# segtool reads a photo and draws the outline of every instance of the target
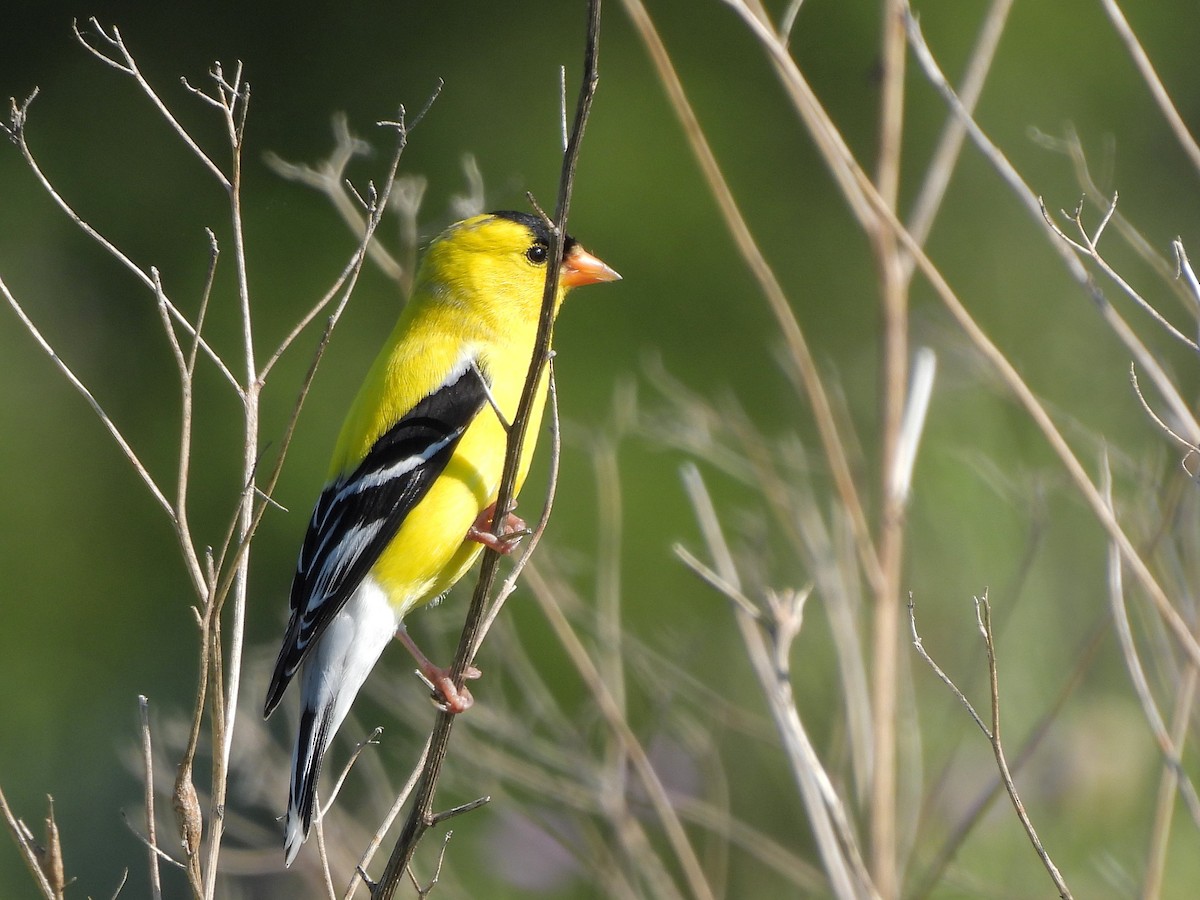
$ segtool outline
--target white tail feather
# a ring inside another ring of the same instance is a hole
[[[400,621],[383,588],[368,575],[329,625],[303,664],[301,674],[301,725],[293,753],[285,843],[285,864],[290,866],[307,836],[312,819],[321,814],[315,807],[315,794],[324,754],[368,675],[399,626]]]

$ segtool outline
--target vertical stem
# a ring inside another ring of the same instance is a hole
[[[146,780],[145,800],[146,831],[149,859],[149,876],[152,900],[162,900],[162,892],[158,850],[155,805],[155,790],[153,770],[153,758],[147,696],[139,695],[138,699],[142,736],[142,754],[143,770]]]
[[[1161,773],[1140,895],[1141,900],[1158,900],[1163,894],[1165,866],[1170,842],[1172,820],[1179,794],[1179,771],[1172,760],[1164,760]],[[1186,740],[1197,690],[1198,668],[1189,663],[1177,684],[1176,702],[1172,717],[1171,738],[1173,747],[1180,753]]]
[[[238,516],[237,546],[244,545],[254,525],[259,435],[259,403],[262,383],[256,367],[251,307],[246,266],[246,247],[240,199],[242,153],[245,119],[249,102],[249,85],[242,80],[240,63],[231,82],[224,82],[218,69],[218,88],[224,101],[227,131],[231,150],[231,171],[228,190],[239,301],[242,323],[245,374],[243,456],[243,492]],[[237,557],[232,592],[233,607],[229,627],[230,642],[226,653],[221,647],[220,608],[214,618],[213,643],[214,670],[212,708],[214,738],[211,819],[205,890],[206,900],[215,898],[219,855],[223,830],[229,763],[237,714],[244,641],[244,627],[250,554],[242,553]],[[221,677],[224,664],[228,670],[228,681]]]
[[[580,145],[598,82],[598,55],[601,0],[589,0],[587,36],[583,75],[572,131],[563,159],[554,225],[551,232],[550,253],[535,344],[524,387],[508,436],[505,463],[495,507],[500,510],[507,509],[512,500],[520,454],[537,388],[549,361],[549,348],[562,260],[563,242]],[[423,771],[409,813],[379,881],[371,889],[372,900],[391,900],[424,832],[437,821],[433,811],[434,799],[456,715],[444,711],[435,722]],[[498,568],[499,554],[489,549],[483,555],[480,573],[451,668],[451,679],[461,689],[466,669],[471,663]],[[498,531],[504,517],[495,516],[495,526]]]
[[[876,585],[873,642],[874,775],[871,794],[871,873],[882,898],[897,897],[899,890],[896,820],[896,715],[901,573],[903,545],[903,497],[891,490],[891,473],[897,459],[907,377],[907,299],[901,255],[893,230],[880,218],[870,234],[880,281],[882,314],[881,405],[880,453],[881,501],[878,546],[881,577]],[[879,156],[875,181],[881,198],[894,212],[898,198],[904,105],[905,35],[902,4],[895,0],[884,0]]]

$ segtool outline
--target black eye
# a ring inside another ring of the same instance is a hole
[[[546,262],[548,255],[548,249],[546,245],[538,243],[531,246],[526,252],[525,257],[532,263],[536,265],[540,265]]]

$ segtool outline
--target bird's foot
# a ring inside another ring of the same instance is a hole
[[[431,700],[436,708],[444,712],[455,714],[463,713],[474,704],[474,698],[466,686],[459,688],[455,685],[449,668],[434,667],[432,670],[418,669],[418,674],[431,690]],[[481,677],[481,671],[472,665],[464,673],[464,678],[472,679]]]
[[[473,705],[474,701],[473,697],[465,685],[461,689],[455,685],[450,668],[437,666],[420,649],[402,625],[396,632],[395,636],[411,654],[418,665],[417,674],[431,690],[433,703],[439,710],[457,714],[465,711]],[[477,679],[481,677],[481,671],[473,665],[467,667],[463,674],[464,679]]]
[[[532,533],[531,530],[523,520],[510,511],[504,516],[499,534],[493,533],[493,519],[495,515],[495,503],[480,513],[478,517],[468,530],[467,540],[476,542],[503,555],[508,555],[515,550],[522,538]]]

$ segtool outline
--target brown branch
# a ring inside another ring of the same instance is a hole
[[[984,641],[987,657],[990,692],[990,726],[982,718],[962,692],[932,658],[925,649],[916,628],[915,607],[910,594],[908,604],[912,641],[919,654],[938,676],[954,693],[967,710],[990,743],[1003,784],[1023,828],[1063,900],[1070,900],[1072,895],[1061,874],[1043,845],[1021,800],[1011,773],[1001,739],[1000,720],[1000,702],[997,659],[991,622],[991,609],[986,590],[982,596],[975,598],[978,625]]]
[[[40,853],[40,848],[27,825],[13,814],[2,789],[0,789],[0,810],[17,846],[22,858],[38,886],[42,896],[50,900],[61,900],[61,889],[56,891],[49,878],[48,873],[44,870]]]
[[[791,687],[788,659],[790,643],[800,626],[800,604],[792,610],[772,600],[769,619],[742,592],[739,574],[710,497],[698,469],[686,464],[681,473],[699,526],[715,567],[711,569],[678,545],[675,552],[694,573],[732,600],[736,624],[774,721],[809,820],[833,896],[840,898],[877,898],[881,897],[866,867],[846,809],[812,743],[798,711]]]
[[[153,771],[153,758],[148,706],[148,698],[140,694],[138,699],[142,738],[142,761],[146,780],[145,801],[146,827],[146,842],[149,853],[149,874],[152,899],[161,900],[162,892],[159,864],[160,851],[157,842],[154,797],[155,793]]]
[[[1168,629],[1192,662],[1200,667],[1200,642],[1122,528],[1083,466],[1045,408],[1011,362],[981,328],[949,286],[947,280],[897,220],[891,224],[933,288],[965,335],[995,370],[1042,433],[1100,525],[1117,545],[1131,572],[1149,596]],[[1044,223],[1045,217],[1038,199],[1005,156],[964,109],[930,51],[910,10],[906,16],[910,44],[924,73],[966,127],[973,143],[1035,218]],[[1118,316],[1075,254],[1047,223],[1043,233],[1052,238],[1051,245],[1058,253],[1070,277],[1088,294],[1107,323],[1148,369],[1156,365],[1126,323]]]
[[[726,226],[780,327],[791,363],[806,392],[839,498],[846,510],[854,531],[855,547],[867,579],[874,585],[881,580],[880,565],[859,491],[854,479],[845,441],[840,431],[830,398],[811,348],[781,284],[757,243],[724,176],[688,98],[664,44],[641,0],[622,0],[627,12],[644,43],[710,189],[717,202]],[[739,3],[730,3],[760,29],[767,27]],[[853,207],[855,192],[847,185],[846,197]],[[776,41],[775,32],[768,30],[771,40]]]
[[[908,284],[898,239],[882,219],[876,218],[868,228],[879,284],[882,319],[881,359],[880,470],[882,485],[876,545],[881,577],[873,583],[872,675],[871,690],[873,768],[870,795],[870,870],[881,897],[898,896],[897,799],[897,731],[900,594],[904,537],[904,497],[891,490],[893,472],[898,456],[908,374]],[[879,158],[875,180],[881,199],[894,212],[898,202],[904,105],[905,39],[902,5],[896,0],[885,2],[882,48],[883,96],[880,115]]]
[[[598,45],[601,5],[600,0],[590,0],[583,77],[572,130],[565,153],[561,173],[555,219],[551,233],[549,261],[535,346],[523,392],[509,432],[505,464],[496,503],[497,510],[507,509],[512,501],[520,455],[539,383],[549,358],[554,309],[562,261],[563,242],[581,141],[598,81]],[[409,865],[421,837],[436,821],[433,806],[436,789],[447,752],[455,715],[444,711],[435,724],[425,765],[410,812],[380,880],[372,889],[372,900],[390,900]],[[464,673],[472,661],[476,639],[497,574],[499,554],[488,549],[484,554],[480,575],[462,632],[451,671],[453,681],[460,689],[464,682]],[[505,518],[497,514],[494,525],[498,532]]]

